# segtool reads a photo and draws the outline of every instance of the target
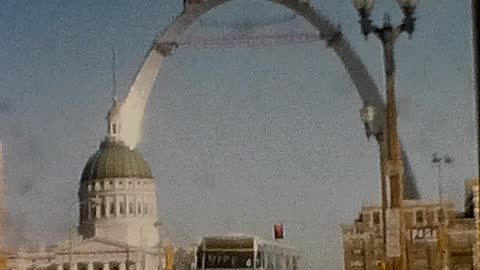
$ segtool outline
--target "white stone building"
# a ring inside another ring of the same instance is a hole
[[[107,116],[108,124],[107,135],[96,153],[91,156],[84,167],[79,184],[78,201],[72,208],[77,207],[79,212],[79,223],[76,230],[72,228],[69,239],[48,248],[34,252],[19,251],[9,256],[7,263],[7,269],[29,270],[38,269],[65,270],[154,270],[161,269],[161,251],[159,227],[157,212],[156,183],[149,166],[137,150],[128,148],[118,137],[121,130],[120,119],[120,105],[115,99],[113,105]]]

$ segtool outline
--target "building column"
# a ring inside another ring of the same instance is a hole
[[[87,270],[94,270],[94,267],[93,262],[89,262],[87,266]]]
[[[136,261],[135,266],[135,270],[143,270],[141,266],[142,266],[142,265],[141,261]]]
[[[110,217],[110,208],[111,204],[110,206],[111,200],[110,202],[111,197],[109,196],[105,196],[105,216],[106,218]]]
[[[59,270],[63,270],[63,264],[61,263],[59,264],[57,264],[56,269]]]
[[[71,269],[69,270],[77,270],[78,268],[78,267],[77,263],[72,262],[70,265],[71,265]]]
[[[115,195],[114,197],[115,205],[115,217],[120,217],[120,197],[119,195]]]
[[[95,206],[96,210],[96,217],[98,220],[101,216],[101,204],[104,202],[99,202],[101,203],[97,203]],[[102,200],[104,199],[99,199]]]
[[[126,270],[126,266],[125,262],[120,262],[119,265],[119,270]]]
[[[103,269],[101,270],[109,270],[110,266],[109,268],[109,262],[107,262],[103,264]]]
[[[132,216],[132,214],[130,214],[130,207],[131,197],[129,196],[125,196],[125,215],[128,217]]]
[[[138,200],[139,202],[138,197],[138,195],[135,195],[134,198],[134,210],[135,216],[139,216],[138,207]]]

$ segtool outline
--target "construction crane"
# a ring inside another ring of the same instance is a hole
[[[259,34],[249,34],[245,33],[235,34],[228,34],[221,36],[211,36],[193,35],[184,40],[182,40],[177,44],[179,48],[189,49],[193,48],[208,49],[221,49],[239,47],[247,47],[254,48],[269,47],[284,46],[296,44],[307,44],[321,41],[320,35],[317,33],[304,31],[306,32],[289,32],[281,33]]]
[[[206,20],[201,18],[199,19],[201,27],[216,28],[228,28],[233,30],[246,31],[251,31],[261,27],[276,25],[296,20],[297,16],[294,12],[293,14],[289,14],[279,17],[274,16],[260,19],[246,18],[232,22],[227,22],[223,20],[215,20],[217,19]]]
[[[178,47],[186,49],[194,48],[209,49],[216,49],[240,47],[251,47],[255,48],[268,47],[285,46],[295,44],[306,44],[321,41],[320,35],[316,32],[310,31],[301,31],[279,32],[271,31],[265,34],[258,34],[254,32],[257,28],[268,27],[290,22],[296,19],[297,15],[294,13],[281,16],[275,16],[257,19],[249,18],[233,21],[218,20],[214,19],[207,20],[200,18],[200,26],[203,28],[216,28],[229,29],[228,33],[224,35],[218,35],[212,34],[205,36],[197,34],[189,36],[181,40],[177,43]]]

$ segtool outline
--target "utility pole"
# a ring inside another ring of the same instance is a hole
[[[472,0],[471,4],[472,12],[472,26],[473,50],[474,68],[475,84],[476,110],[477,150],[477,163],[478,195],[477,197],[480,201],[480,0]],[[476,212],[477,217],[476,221],[477,227],[477,241],[475,250],[476,254],[474,256],[476,260],[475,262],[476,264],[475,269],[480,270],[480,213]],[[478,209],[475,210],[479,211]]]
[[[5,181],[6,177],[4,157],[3,146],[2,142],[0,140],[0,270],[7,270],[7,251],[6,238],[7,234],[6,227],[6,217],[7,211],[6,202],[7,204],[6,195],[7,195]]]
[[[7,211],[6,202],[7,204],[6,195],[7,195],[6,188],[6,170],[4,158],[3,145],[0,140],[0,251],[5,251],[3,250],[7,248],[6,243],[6,238],[7,234],[6,227],[6,221]]]
[[[432,156],[432,164],[437,167],[437,183],[440,208],[442,214],[439,218],[440,225],[439,227],[438,240],[440,256],[443,270],[447,270],[450,269],[449,262],[450,257],[449,246],[449,239],[447,231],[447,225],[448,213],[444,206],[443,196],[442,177],[442,169],[444,165],[453,163],[453,159],[447,155],[440,157],[435,153]]]
[[[386,171],[387,151],[386,142],[384,138],[384,132],[382,129],[378,130],[375,130],[373,125],[376,115],[375,109],[372,105],[367,105],[361,109],[360,114],[361,118],[365,125],[366,134],[368,139],[372,135],[374,135],[379,145],[379,161],[380,175],[381,197],[382,223],[382,261],[385,262],[387,261],[387,221],[388,195],[388,190],[386,178]]]
[[[353,0],[354,5],[360,16],[360,22],[362,34],[367,38],[370,33],[374,34],[381,42],[383,50],[385,71],[386,91],[386,135],[387,159],[385,165],[385,175],[388,176],[390,185],[390,208],[388,212],[387,238],[386,239],[387,267],[393,269],[404,270],[408,269],[408,265],[406,245],[405,226],[403,219],[402,209],[404,176],[402,156],[399,141],[397,127],[397,113],[395,97],[395,70],[394,47],[396,41],[402,32],[406,32],[411,36],[414,30],[415,20],[414,13],[416,6],[416,0],[397,0],[404,14],[403,22],[398,26],[393,26],[390,21],[390,18],[387,13],[384,18],[384,22],[382,27],[375,26],[370,18],[370,14],[374,4],[374,0]],[[382,199],[382,205],[386,201]]]

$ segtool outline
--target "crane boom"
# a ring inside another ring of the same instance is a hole
[[[322,41],[318,33],[310,32],[288,32],[286,33],[281,33],[265,34],[261,35],[257,34],[228,34],[223,36],[203,37],[205,36],[195,35],[191,36],[184,40],[179,42],[178,45],[180,48],[191,49],[189,48],[212,49],[228,48],[239,47],[249,47],[253,48],[270,47],[285,46],[295,44],[306,44]]]

